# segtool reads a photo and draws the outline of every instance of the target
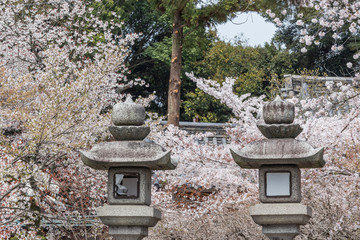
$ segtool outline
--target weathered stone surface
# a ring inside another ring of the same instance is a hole
[[[166,170],[175,169],[178,161],[178,157],[170,158],[171,151],[166,150],[158,145],[145,139],[150,132],[150,128],[142,125],[145,119],[145,110],[143,106],[136,104],[129,98],[124,102],[118,103],[113,107],[112,120],[115,126],[110,126],[109,130],[117,141],[111,142],[105,142],[97,144],[89,151],[80,151],[81,158],[84,164],[92,168],[100,170],[109,170],[107,187],[108,189],[108,203],[111,205],[106,205],[97,209],[97,215],[105,225],[109,226],[109,235],[116,240],[138,240],[142,239],[148,235],[148,227],[154,227],[161,218],[161,212],[158,210],[149,206],[151,203],[151,170]]]
[[[295,165],[263,165],[259,171],[259,189],[260,201],[263,203],[301,203],[301,173],[299,168]],[[289,198],[285,196],[267,197],[266,194],[266,176],[265,176],[267,172],[290,172],[290,181],[291,189]]]
[[[232,155],[236,163],[243,168],[260,169],[259,173],[260,201],[264,203],[250,207],[250,213],[255,223],[263,226],[263,233],[273,240],[290,240],[300,233],[299,226],[307,223],[312,216],[312,210],[310,207],[300,204],[301,196],[300,168],[319,168],[325,165],[323,158],[323,148],[318,148],[314,149],[311,145],[304,141],[300,141],[293,139],[301,133],[302,129],[298,124],[292,124],[295,114],[295,106],[291,103],[282,101],[278,96],[274,101],[268,103],[263,106],[262,113],[258,115],[260,120],[256,123],[259,129],[267,139],[248,144],[243,148],[239,150],[230,149]]]
[[[148,229],[147,227],[135,226],[110,226],[109,229],[109,235],[112,236],[114,240],[140,240],[147,236],[148,234]]]
[[[108,202],[112,205],[116,204],[135,205],[151,205],[151,170],[147,168],[129,167],[123,167],[121,168],[110,168],[108,174],[108,184],[107,182],[108,190]],[[114,183],[115,185],[115,177],[114,179],[116,173],[139,173],[140,177],[139,182],[139,194],[138,198],[132,199],[121,199],[115,198],[115,194],[114,189],[115,191]]]
[[[143,140],[150,132],[150,127],[144,126],[110,126],[108,129],[115,139],[121,141],[128,140]]]
[[[106,205],[101,207],[97,208],[97,215],[105,225],[112,226],[138,226],[151,227],[155,226],[158,221],[161,220],[161,212],[157,209],[144,205]]]
[[[282,99],[278,96],[277,96],[274,101],[267,103],[264,104],[263,109],[263,116],[265,123],[270,124],[289,124],[293,122],[295,115],[295,108],[294,104],[286,101],[280,100]]]
[[[134,103],[131,98],[132,97],[128,97],[125,102],[120,102],[114,105],[113,108],[112,117],[112,121],[116,126],[123,125],[141,125],[144,123],[145,117],[145,109],[142,105]]]
[[[267,138],[295,138],[301,133],[303,129],[302,128],[299,124],[265,124],[264,120],[260,120],[257,122],[257,126],[261,133]]]
[[[262,204],[258,204],[254,206],[250,207],[249,211],[255,223],[262,225],[305,225],[309,220],[312,216],[312,210],[309,206],[303,205],[299,203],[266,203]]]
[[[106,170],[112,167],[145,167],[154,170],[162,170],[175,169],[177,164],[177,159],[173,158],[170,158],[171,151],[167,151],[157,144],[149,142],[137,141],[117,141],[115,142],[105,142],[97,144],[89,151],[80,151],[81,158],[84,164],[95,169]]]
[[[262,228],[262,232],[271,240],[291,240],[295,238],[299,233],[300,235],[300,229],[299,225],[264,225]]]
[[[257,169],[266,164],[270,165],[289,164],[296,165],[300,168],[316,168],[323,167],[325,163],[323,159],[323,148],[314,149],[311,145],[304,141],[287,138],[288,139],[267,139],[251,143],[239,150],[230,149],[233,157],[236,163],[243,168]]]

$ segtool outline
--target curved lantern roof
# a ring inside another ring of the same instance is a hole
[[[106,170],[112,167],[146,167],[155,170],[166,170],[175,169],[177,164],[177,159],[170,157],[171,151],[167,151],[155,143],[140,141],[116,141],[114,142],[105,142],[97,144],[89,151],[80,151],[82,161],[86,165],[95,169]]]
[[[300,168],[319,168],[324,166],[325,162],[323,159],[323,148],[318,148],[314,149],[311,145],[304,141],[295,140],[290,138],[284,139],[267,139],[251,143],[240,150],[229,149],[235,161],[241,168],[249,168],[256,169],[266,164],[292,164],[296,165]]]

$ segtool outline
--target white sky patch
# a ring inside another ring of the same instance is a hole
[[[247,45],[251,46],[255,46],[259,45],[264,46],[264,42],[269,42],[273,36],[276,30],[275,24],[265,21],[265,19],[258,14],[254,12],[247,13],[243,13],[233,20],[228,22],[224,24],[218,25],[217,28],[220,38],[223,40],[233,41],[237,37],[241,37],[242,40],[247,40]]]
[[[220,1],[218,0],[204,0],[199,2],[198,2],[196,6],[198,8],[204,7],[210,5],[216,4]]]

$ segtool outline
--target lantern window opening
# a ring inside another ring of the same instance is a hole
[[[114,174],[114,198],[119,199],[135,199],[139,197],[139,192],[140,174],[138,173],[121,172],[120,174],[119,172]]]
[[[276,198],[277,197],[290,197],[292,193],[292,189],[291,172],[289,171],[267,171],[265,174],[265,193],[266,197]]]

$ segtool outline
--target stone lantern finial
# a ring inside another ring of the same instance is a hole
[[[295,116],[295,107],[293,103],[281,100],[280,96],[277,96],[274,101],[264,104],[263,109],[263,119],[260,119],[257,123],[258,128],[265,137],[270,138],[296,138],[303,130],[299,124],[295,124],[293,123]]]
[[[112,121],[116,126],[131,125],[140,125],[144,124],[145,116],[145,109],[142,105],[134,103],[131,97],[132,96],[128,96],[125,102],[121,102],[114,105],[112,115]]]
[[[145,109],[142,105],[134,103],[131,97],[132,96],[128,96],[125,102],[121,102],[114,105],[112,115],[112,121],[115,126],[110,126],[109,130],[116,140],[122,141],[127,140],[143,140],[150,132],[150,127],[144,126],[145,114]]]
[[[264,104],[263,109],[263,117],[266,124],[289,124],[293,123],[295,116],[295,108],[294,104],[286,101],[284,101],[277,95],[274,101]]]

